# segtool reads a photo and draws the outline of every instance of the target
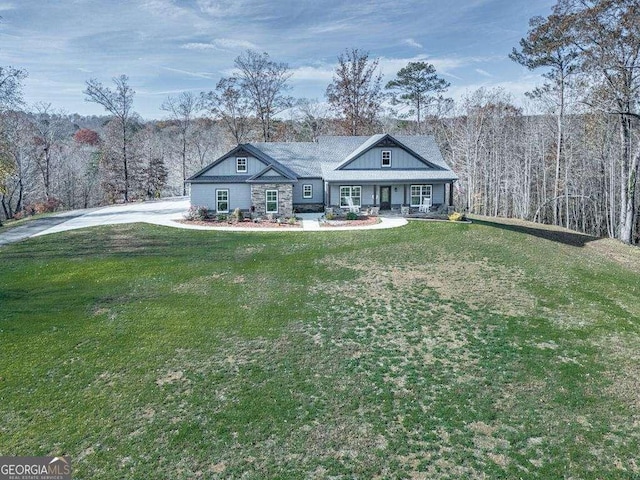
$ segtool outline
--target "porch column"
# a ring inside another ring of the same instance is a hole
[[[374,184],[373,187],[373,205],[374,207],[377,206],[377,185]]]
[[[453,182],[450,182],[449,185],[449,206],[453,206]]]
[[[402,205],[407,205],[407,184],[403,184],[403,200]]]
[[[329,207],[331,206],[331,187],[330,183],[327,182],[326,185],[326,191],[327,199],[326,206]]]

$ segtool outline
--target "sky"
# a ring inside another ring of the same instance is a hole
[[[501,87],[519,103],[523,94],[541,83],[540,71],[531,72],[507,58],[511,50],[527,32],[529,18],[538,15],[547,16],[556,0],[119,0],[0,0],[0,65],[25,69],[29,73],[24,85],[24,98],[28,106],[41,102],[50,103],[54,110],[85,115],[104,115],[103,107],[85,100],[85,82],[92,77],[111,87],[113,78],[126,73],[135,92],[134,110],[146,120],[168,117],[159,107],[168,96],[187,91],[196,93],[213,90],[219,79],[232,73],[234,59],[248,49],[267,52],[273,60],[287,63],[292,71],[290,95],[323,101],[327,85],[331,82],[338,55],[347,49],[358,48],[378,59],[385,83],[410,61],[425,61],[434,65],[438,74],[451,83],[448,95],[458,99],[480,87]]]

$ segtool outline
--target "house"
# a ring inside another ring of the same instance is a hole
[[[350,204],[362,207],[378,207],[382,210],[397,209],[402,206],[418,207],[427,203],[435,207],[452,204],[452,188],[458,177],[446,164],[432,136],[394,136],[387,134],[368,136],[325,136],[314,142],[268,143],[248,143],[239,145],[188,179],[192,205],[205,206],[215,213],[227,213],[239,208],[259,216],[269,214],[286,217],[298,212],[324,211],[327,207],[345,208]]]

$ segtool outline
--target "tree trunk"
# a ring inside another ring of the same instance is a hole
[[[124,198],[126,204],[129,200],[129,183],[127,151],[126,146],[127,142],[126,133],[126,119],[123,118],[121,119],[122,123],[123,145],[122,149],[123,157],[124,179]]]
[[[620,240],[625,243],[631,244],[633,240],[633,228],[636,215],[636,204],[635,206],[636,197],[637,179],[639,170],[640,158],[640,143],[639,141],[636,153],[630,163],[627,175],[623,182],[624,200],[621,205]]]

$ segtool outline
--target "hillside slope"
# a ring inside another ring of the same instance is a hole
[[[128,225],[74,231],[4,247],[0,252],[0,451],[5,455],[71,455],[75,478],[392,478],[627,478],[639,474],[640,276],[638,250],[617,243],[527,223],[478,219],[471,225],[417,222],[389,231],[243,234],[185,231],[145,225]]]

